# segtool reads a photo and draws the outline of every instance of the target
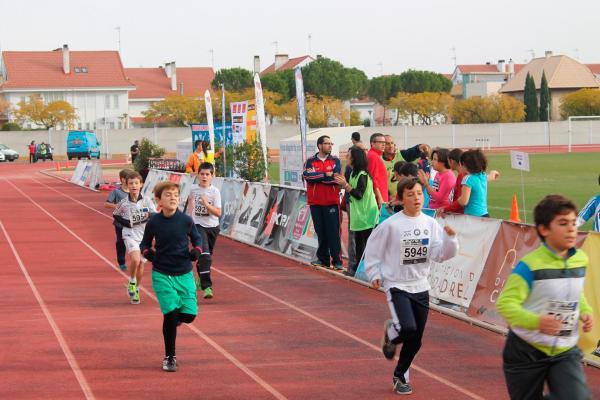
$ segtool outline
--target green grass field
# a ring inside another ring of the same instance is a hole
[[[532,211],[536,203],[548,194],[555,193],[565,195],[574,201],[579,208],[583,207],[589,198],[599,193],[598,178],[600,171],[600,153],[583,153],[547,154],[530,154],[530,172],[523,172],[525,188],[525,203],[528,223],[532,223]],[[509,219],[512,195],[517,193],[519,208],[523,211],[521,177],[520,171],[511,169],[509,154],[491,154],[487,156],[489,161],[488,170],[494,169],[500,171],[501,175],[499,179],[488,186],[488,202],[490,215],[496,218]],[[272,183],[279,183],[279,163],[269,163],[269,176]],[[589,221],[582,229],[587,230],[592,229]],[[520,217],[523,221],[523,212]]]

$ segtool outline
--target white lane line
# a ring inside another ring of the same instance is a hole
[[[16,249],[10,236],[5,228],[4,224],[0,220],[0,226],[14,255],[24,276],[54,333],[63,352],[81,388],[86,398],[91,400],[95,399],[94,395],[89,386],[88,383],[79,366],[76,359],[70,349],[63,336],[61,331],[47,307],[43,299],[32,280]]]
[[[380,348],[367,341],[356,336],[296,306],[268,293],[261,290],[256,287],[230,275],[212,266],[213,270],[227,277],[236,282],[264,295],[265,296],[314,320],[374,350],[380,352]],[[483,400],[483,398],[465,388],[455,384],[448,380],[434,373],[428,371],[412,363],[411,367],[417,371],[466,395],[473,399],[479,400]],[[110,217],[90,207],[83,203],[48,186],[51,189],[64,196],[69,198],[78,203],[110,219]]]
[[[245,373],[257,383],[276,398],[280,400],[287,400],[287,398],[268,383],[252,371],[249,368],[200,330],[191,324],[184,324],[190,329],[219,352],[223,356],[233,363],[238,368]],[[59,220],[46,210],[18,187],[3,177],[3,179],[26,198],[34,205],[47,215],[79,241],[92,252],[106,263],[113,269],[125,277],[128,277],[122,272],[105,257],[83,239],[65,225]],[[144,286],[140,286],[141,290],[149,297],[157,302],[156,297],[148,290]]]
[[[378,352],[381,352],[380,347],[376,346],[369,342],[340,328],[337,326],[324,320],[305,310],[260,289],[225,272],[212,266],[212,270],[213,270],[238,283],[279,303],[284,305],[313,320],[318,322],[327,327],[364,345]],[[450,387],[472,399],[479,400],[483,400],[483,398],[463,387],[453,383],[446,379],[434,373],[428,371],[412,363],[411,368],[437,381]]]

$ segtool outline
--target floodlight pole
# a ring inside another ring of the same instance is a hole
[[[524,222],[527,223],[527,214],[525,202],[525,188],[524,181],[523,170],[520,170],[521,179],[522,193],[523,206]]]
[[[227,166],[226,153],[227,149],[226,144],[227,139],[226,134],[226,125],[225,102],[225,94],[224,83],[221,83],[222,99],[221,97],[222,105],[222,121],[221,128],[223,148],[223,165],[224,177],[227,177]]]

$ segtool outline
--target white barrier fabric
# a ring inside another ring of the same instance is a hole
[[[222,213],[220,220],[220,226],[221,234],[227,235],[231,235],[232,229],[236,222],[240,206],[247,183],[240,180],[225,179],[222,183],[220,189],[221,193]]]
[[[195,177],[188,174],[161,170],[151,169],[148,174],[144,183],[141,193],[143,197],[150,197],[154,200],[153,190],[157,183],[164,181],[171,181],[180,185],[180,200],[179,209],[183,211],[187,202],[187,200],[191,191],[191,187],[195,179]]]
[[[87,186],[91,188],[91,189],[95,189],[97,185],[103,181],[101,163],[97,160],[79,160],[70,181],[80,186]]]
[[[489,253],[501,224],[501,220],[460,215],[449,215],[444,219],[437,219],[441,225],[450,225],[457,233],[460,248],[457,256],[443,263],[433,263],[429,278],[432,288],[430,292],[432,297],[465,307],[469,306]]]
[[[244,194],[234,226],[231,233],[234,238],[240,241],[253,244],[257,235],[258,229],[262,224],[271,186],[266,184],[256,183],[247,183]]]

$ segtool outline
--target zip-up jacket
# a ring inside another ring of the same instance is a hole
[[[592,230],[596,232],[600,232],[600,194],[590,199],[586,205],[582,208],[577,218],[577,225],[578,227],[586,223],[589,219],[593,217],[593,226]]]
[[[564,259],[556,254],[543,243],[539,248],[528,254],[519,262],[510,275],[497,301],[496,308],[509,324],[512,331],[519,337],[537,349],[551,356],[562,353],[576,346],[578,339],[578,324],[580,313],[591,314],[592,310],[586,300],[584,293],[584,279],[588,261],[587,255],[581,250],[573,248],[569,250],[567,258]],[[553,314],[563,322],[559,336],[555,336],[542,333],[538,330],[541,314]]]
[[[326,173],[341,174],[341,163],[339,158],[330,155],[323,161],[318,158],[318,152],[314,156],[307,159],[303,173],[303,177],[306,181],[307,185],[307,203],[310,205],[321,205],[325,206],[338,205],[340,189],[335,181],[333,176],[327,176]]]

